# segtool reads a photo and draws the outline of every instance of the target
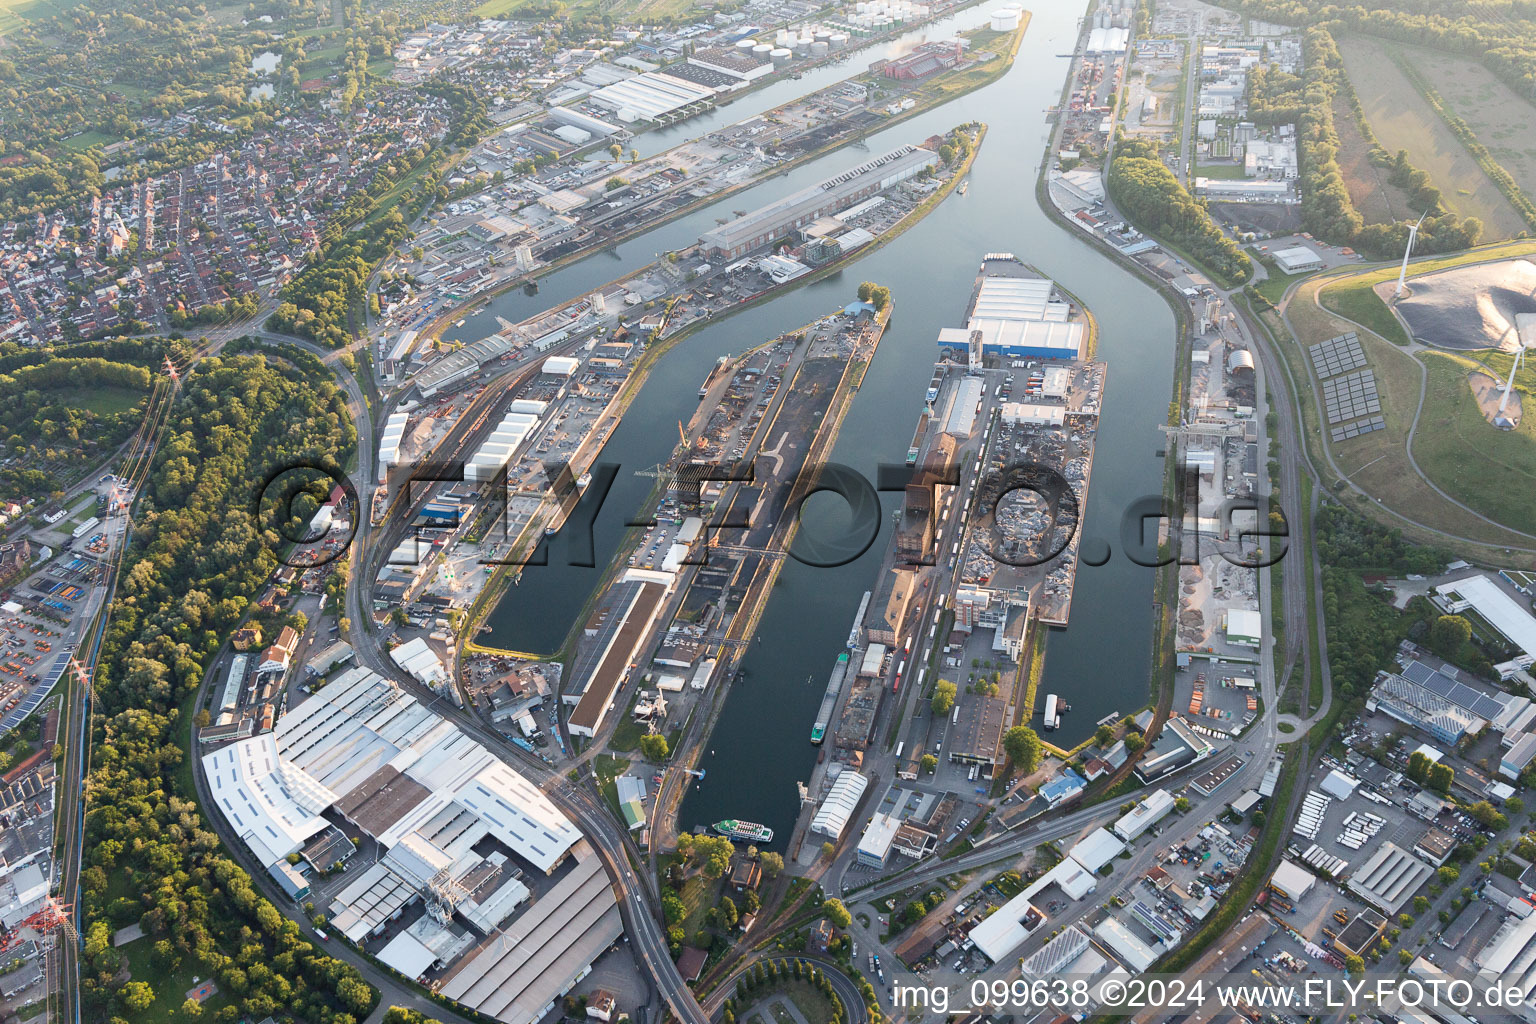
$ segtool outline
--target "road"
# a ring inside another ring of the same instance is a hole
[[[789,954],[777,951],[759,951],[746,958],[705,997],[706,1009],[717,1020],[726,998],[734,998],[736,981],[758,961],[778,959],[799,959],[813,964],[823,972],[844,1005],[847,1024],[865,1024],[870,1017],[856,983],[842,971],[841,966],[832,958],[810,951]]]

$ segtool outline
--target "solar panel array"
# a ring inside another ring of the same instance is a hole
[[[1309,351],[1314,369],[1319,379],[1331,377],[1366,366],[1367,361],[1357,336],[1354,331],[1322,342],[1310,347]]]
[[[1336,442],[1348,439],[1385,428],[1384,420],[1380,415],[1367,419],[1362,419],[1339,426],[1331,428],[1331,439]]]
[[[1373,372],[1367,369],[1323,382],[1323,395],[1329,423],[1333,424],[1355,419],[1382,411]]]
[[[0,736],[4,736],[22,723],[28,716],[32,715],[50,694],[68,666],[69,658],[68,653],[61,653],[56,656],[52,665],[43,676],[41,684],[34,687],[26,697],[0,720]]]
[[[1503,710],[1504,705],[1493,697],[1457,681],[1443,673],[1417,661],[1412,661],[1402,671],[1403,676],[1454,704],[1481,718],[1492,720]]]

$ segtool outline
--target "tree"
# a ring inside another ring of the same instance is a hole
[[[1041,759],[1043,747],[1038,735],[1028,726],[1014,726],[1005,733],[1003,741],[1006,754],[1017,770],[1027,775],[1035,771],[1038,767]]]
[[[1187,813],[1190,808],[1190,801],[1186,798],[1181,796],[1175,799],[1175,808],[1178,813]]]
[[[1421,751],[1414,751],[1409,757],[1406,768],[1407,777],[1411,780],[1422,785],[1426,780],[1432,763],[1426,754]]]
[[[1114,731],[1112,726],[1107,723],[1101,725],[1095,730],[1094,741],[1099,747],[1107,747],[1114,741]]]
[[[1444,658],[1451,659],[1458,655],[1470,641],[1472,633],[1469,621],[1461,615],[1440,615],[1431,625],[1429,635],[1430,646]]]
[[[1346,954],[1344,958],[1346,971],[1352,976],[1362,976],[1365,970],[1365,964],[1363,959],[1357,954]]]
[[[1145,748],[1146,742],[1143,736],[1139,733],[1131,732],[1126,735],[1124,739],[1126,748],[1129,753],[1134,754]]]
[[[1450,765],[1443,762],[1437,762],[1431,766],[1427,780],[1428,787],[1443,794],[1449,792],[1454,778],[1454,770]]]
[[[836,898],[829,898],[823,903],[822,908],[827,920],[840,930],[848,928],[852,920],[851,915],[841,900]]]
[[[957,690],[956,683],[940,679],[936,685],[931,701],[931,708],[934,715],[939,716],[947,715],[954,706]]]
[[[856,294],[860,302],[870,302],[875,286],[873,282],[865,281],[859,284]],[[972,660],[974,665],[975,659]]]
[[[686,906],[675,892],[668,891],[662,896],[661,903],[667,925],[677,924],[685,918],[687,913]]]
[[[1481,800],[1472,804],[1468,809],[1468,813],[1481,824],[1495,831],[1501,831],[1508,826],[1508,819],[1496,809],[1489,801]]]
[[[729,897],[722,897],[719,907],[721,924],[727,928],[734,928],[739,919],[739,912],[735,902]]]
[[[884,310],[889,303],[891,298],[891,292],[889,288],[885,286],[877,286],[873,291],[869,300],[877,312]]]
[[[783,856],[775,852],[770,851],[760,854],[759,862],[763,872],[771,877],[776,876],[782,872],[784,865]]]
[[[141,981],[128,981],[118,993],[118,998],[126,1009],[138,1013],[145,1011],[153,1004],[155,997],[154,991],[148,983]]]
[[[611,157],[614,161],[619,161],[622,157],[624,149],[619,143],[614,143],[608,147],[608,151]]]
[[[835,846],[831,841],[825,841],[821,847],[821,853],[822,857],[830,860],[835,855]]]
[[[643,755],[650,761],[661,762],[666,760],[669,754],[669,746],[665,736],[657,733],[643,735],[640,740],[640,748]]]
[[[938,760],[936,756],[931,754],[924,754],[920,762],[921,769],[924,773],[931,774],[935,773],[938,764]]]

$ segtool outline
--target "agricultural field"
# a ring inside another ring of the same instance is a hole
[[[46,18],[75,6],[73,0],[0,0],[0,36],[10,33],[29,20]]]
[[[1460,216],[1480,218],[1484,226],[1484,239],[1492,240],[1508,238],[1528,229],[1526,223],[1430,105],[1393,62],[1391,44],[1369,37],[1347,34],[1337,40],[1350,79],[1377,140],[1390,154],[1405,148],[1412,163],[1428,172],[1434,184],[1442,190],[1444,203]]]
[[[1523,99],[1478,62],[1454,55],[1422,48],[1403,46],[1402,50],[1452,109],[1475,130],[1478,138],[1510,175],[1527,197],[1536,198],[1536,106]]]
[[[1333,106],[1334,120],[1340,142],[1337,160],[1352,201],[1367,224],[1389,223],[1408,218],[1411,211],[1415,219],[1420,211],[1411,210],[1408,194],[1388,180],[1388,169],[1377,166],[1370,160],[1370,145],[1362,133],[1353,109],[1345,97],[1336,95]]]

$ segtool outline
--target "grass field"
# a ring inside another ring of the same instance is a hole
[[[88,410],[102,416],[112,415],[128,411],[138,405],[146,397],[143,393],[130,388],[108,386],[70,392],[61,398],[64,404],[77,408]]]
[[[1193,171],[1194,176],[1225,180],[1237,180],[1245,177],[1243,165],[1235,163],[1220,163],[1207,165],[1197,165]]]
[[[1526,532],[1536,532],[1536,506],[1529,498],[1536,490],[1536,409],[1522,416],[1520,427],[1512,431],[1497,430],[1490,425],[1479,410],[1467,381],[1467,374],[1477,367],[1472,360],[1436,352],[1422,356],[1429,375],[1422,417],[1413,442],[1414,456],[1429,479],[1483,514]]]
[[[1375,292],[1371,280],[1360,278],[1346,278],[1341,281],[1327,285],[1320,292],[1320,300],[1329,310],[1357,322],[1397,345],[1406,346],[1410,344],[1409,335],[1401,323]]]
[[[78,5],[79,0],[0,0],[0,36],[13,31],[27,21],[47,18]]]
[[[60,145],[64,148],[76,152],[83,152],[97,145],[105,145],[119,141],[120,137],[93,130],[88,130],[61,140]]]
[[[1401,50],[1456,113],[1475,130],[1480,141],[1512,176],[1527,197],[1536,197],[1536,124],[1530,104],[1497,78],[1480,62],[1425,48],[1402,46]]]
[[[1485,239],[1504,239],[1527,229],[1526,224],[1436,112],[1394,64],[1388,44],[1370,37],[1346,34],[1337,41],[1345,66],[1377,140],[1389,152],[1406,149],[1412,163],[1428,172],[1443,194],[1443,202],[1461,216],[1475,216],[1483,222]]]
[[[1362,133],[1352,107],[1343,95],[1336,95],[1334,101],[1333,114],[1340,142],[1337,159],[1352,201],[1368,224],[1395,222],[1408,216],[1410,208],[1407,194],[1388,181],[1387,173],[1370,160],[1370,145]],[[1411,211],[1415,219],[1420,211]]]

